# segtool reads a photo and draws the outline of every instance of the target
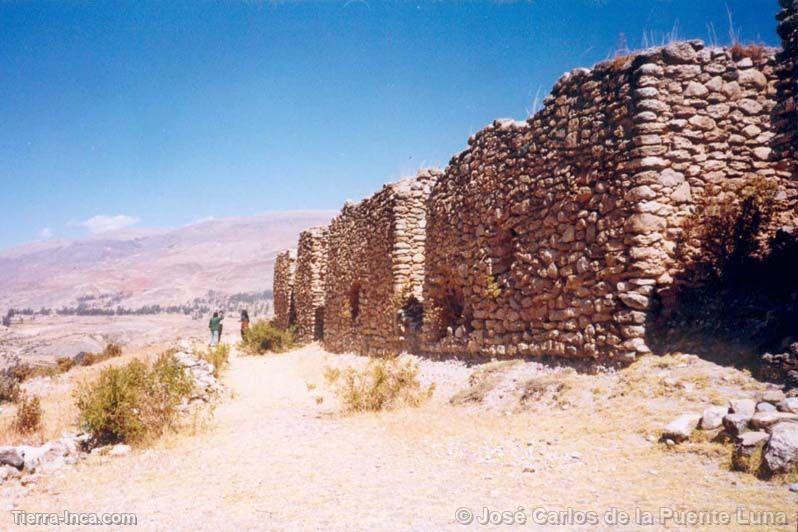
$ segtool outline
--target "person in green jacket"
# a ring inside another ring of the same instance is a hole
[[[210,319],[209,326],[211,334],[211,338],[210,345],[213,346],[218,345],[220,338],[222,320],[224,319],[223,316],[220,316],[219,312],[214,312],[213,317]]]

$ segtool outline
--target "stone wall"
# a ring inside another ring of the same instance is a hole
[[[378,193],[358,203],[348,203],[330,225],[326,295],[325,347],[334,352],[354,351],[373,354],[402,351],[413,340],[415,330],[420,329],[426,216],[425,203],[431,186],[440,174],[438,170],[423,170],[415,177],[384,186]]]
[[[296,261],[296,249],[282,251],[276,256],[274,268],[273,285],[274,315],[274,323],[278,328],[285,329],[294,324],[296,320],[294,297],[294,285]]]
[[[325,302],[324,286],[327,267],[327,229],[323,227],[314,227],[300,233],[297,249],[294,288],[294,297],[296,317],[296,340],[303,343],[319,339],[324,335],[324,324]]]
[[[678,43],[596,65],[595,69],[576,69],[559,80],[539,113],[525,122],[497,121],[470,139],[468,149],[454,157],[431,193],[428,208],[424,327],[426,352],[467,352],[490,356],[543,355],[628,360],[649,350],[644,340],[652,296],[667,292],[680,268],[675,252],[683,218],[715,198],[734,193],[757,176],[778,181],[782,194],[795,195],[791,184],[778,169],[770,148],[773,135],[770,118],[775,99],[774,51],[755,47],[734,58],[731,50],[706,48],[698,41]]]
[[[778,104],[774,114],[776,123],[777,136],[774,143],[776,150],[781,156],[788,170],[792,171],[794,176],[798,173],[798,0],[781,0],[782,9],[776,17],[779,21],[778,32],[782,39],[783,48],[778,57]]]

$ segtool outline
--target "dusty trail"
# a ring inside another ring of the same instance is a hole
[[[612,507],[656,509],[660,507],[733,510],[741,499],[760,510],[789,510],[796,500],[785,489],[721,470],[700,455],[655,452],[640,435],[617,430],[619,421],[557,410],[545,417],[527,414],[505,415],[452,407],[440,396],[424,407],[380,414],[343,417],[332,414],[328,404],[317,405],[307,383],[318,383],[328,355],[314,345],[284,355],[261,357],[234,356],[224,379],[234,396],[220,403],[209,426],[166,438],[153,447],[119,458],[97,457],[42,479],[16,507],[27,511],[136,512],[140,530],[421,530],[464,529],[454,518],[458,507],[467,507],[480,514],[484,505],[497,510],[541,507],[564,510],[569,507],[604,512]],[[9,512],[0,512],[0,529],[13,528]],[[558,526],[550,530],[573,530],[574,526]],[[545,529],[529,522],[524,529]]]

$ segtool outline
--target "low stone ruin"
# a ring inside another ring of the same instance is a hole
[[[690,440],[696,430],[720,432],[715,438],[723,434],[731,439],[734,445],[732,468],[766,477],[798,471],[798,394],[789,396],[777,388],[764,392],[755,398],[730,401],[727,407],[710,406],[701,413],[686,413],[673,420],[663,431],[662,440],[670,446]]]
[[[432,186],[440,174],[439,170],[427,169],[419,172],[417,176],[384,186],[378,193],[358,203],[348,203],[330,225],[328,243],[324,346],[334,352],[355,351],[363,353],[396,353],[407,349],[420,329],[422,317],[422,285],[424,277],[424,252],[426,233],[426,201]]]
[[[323,227],[315,227],[302,232],[298,242],[293,294],[296,317],[296,341],[303,343],[321,339],[324,334],[325,293],[324,288],[327,258],[327,229]]]
[[[285,329],[293,325],[296,321],[296,314],[294,298],[294,290],[296,259],[296,249],[282,251],[277,255],[274,266],[273,287],[274,322],[277,327]]]

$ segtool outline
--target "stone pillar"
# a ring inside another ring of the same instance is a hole
[[[320,339],[323,335],[325,306],[324,287],[327,259],[327,227],[315,227],[301,232],[298,243],[294,288],[294,298],[296,313],[296,337],[298,342],[309,342]]]
[[[274,310],[274,322],[277,327],[281,329],[286,329],[295,324],[296,318],[294,299],[294,287],[296,260],[296,250],[290,249],[279,253],[276,258],[274,268],[273,288]]]

